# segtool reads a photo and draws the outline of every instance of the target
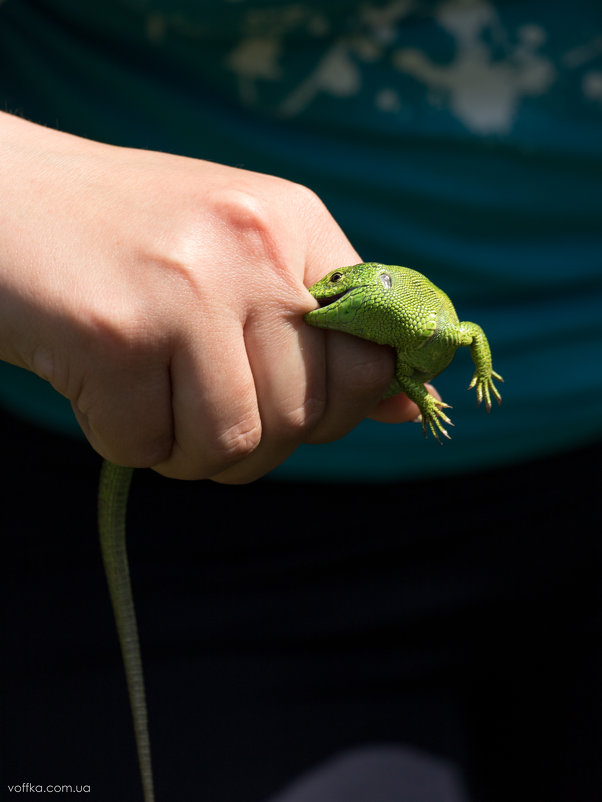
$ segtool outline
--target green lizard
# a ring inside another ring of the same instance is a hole
[[[385,397],[404,392],[418,405],[425,435],[429,430],[438,441],[440,434],[450,437],[441,422],[452,423],[442,409],[450,407],[429,394],[424,385],[447,367],[459,346],[469,346],[476,370],[468,389],[476,388],[478,404],[484,400],[488,412],[491,407],[491,395],[500,403],[502,399],[492,379],[504,380],[492,368],[490,349],[483,330],[474,323],[460,322],[449,298],[423,275],[408,268],[370,262],[333,270],[308,290],[321,306],[306,314],[304,320],[312,326],[346,332],[397,349],[395,377]],[[101,548],[124,663],[132,713],[145,802],[153,802],[154,797],[144,685],[136,621],[126,551],[125,524],[127,499],[133,470],[105,461],[102,467],[99,490],[99,525]]]
[[[419,407],[424,434],[429,430],[437,440],[439,432],[450,438],[441,421],[453,425],[442,409],[450,406],[429,394],[424,385],[448,367],[459,346],[469,346],[476,369],[468,389],[476,388],[478,404],[484,400],[488,412],[491,407],[491,394],[501,404],[501,397],[493,382],[494,378],[503,381],[502,377],[493,370],[488,342],[481,327],[471,322],[460,322],[449,297],[420,273],[406,267],[384,265],[377,263],[364,263],[331,271],[309,290],[321,307],[308,313],[303,318],[312,326],[346,332],[377,343],[393,346],[396,351],[395,377],[384,398],[404,392]]]

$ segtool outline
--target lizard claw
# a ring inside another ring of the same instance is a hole
[[[451,406],[429,394],[420,406],[421,412],[415,422],[421,422],[424,435],[426,438],[429,430],[437,441],[441,444],[439,433],[448,439],[452,439],[449,434],[442,424],[441,420],[450,426],[454,425],[448,416],[442,412],[443,408],[451,409]]]
[[[501,375],[492,370],[486,375],[480,375],[476,370],[468,389],[476,388],[477,402],[479,406],[483,400],[488,413],[491,409],[491,396],[493,396],[500,405],[501,403],[501,396],[493,381],[494,378],[501,382],[504,381]]]

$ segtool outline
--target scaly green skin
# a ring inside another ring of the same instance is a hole
[[[377,343],[394,347],[397,353],[395,377],[384,398],[403,392],[419,407],[425,435],[429,429],[438,441],[440,433],[450,438],[441,421],[453,425],[442,410],[450,406],[430,395],[424,385],[444,370],[451,362],[459,346],[469,346],[476,370],[468,389],[476,388],[478,404],[484,400],[488,412],[491,407],[491,394],[500,403],[501,397],[493,382],[494,378],[503,381],[501,376],[493,371],[489,346],[483,330],[474,323],[460,321],[448,296],[420,273],[405,267],[384,265],[377,263],[364,263],[332,271],[308,290],[319,303],[321,307],[306,314],[304,319],[312,326],[346,332]]]
[[[123,659],[133,721],[143,792],[144,802],[154,802],[154,795],[144,682],[137,626],[126,549],[126,507],[133,470],[104,460],[101,470],[99,486],[98,520],[101,551]]]
[[[478,403],[484,400],[488,411],[491,406],[491,394],[500,402],[501,398],[492,378],[503,380],[493,370],[488,342],[481,328],[474,323],[460,322],[448,297],[420,273],[404,267],[367,263],[333,270],[309,290],[322,306],[305,315],[305,320],[312,326],[342,331],[382,344],[393,346],[397,352],[395,378],[384,397],[404,392],[419,406],[425,435],[428,428],[438,440],[438,432],[450,437],[441,422],[452,423],[441,410],[449,406],[429,395],[424,385],[448,366],[459,346],[469,346],[476,369],[469,388],[476,388]],[[99,488],[99,525],[101,548],[124,663],[133,719],[145,802],[153,802],[154,796],[142,665],[126,550],[126,505],[133,470],[104,461]]]

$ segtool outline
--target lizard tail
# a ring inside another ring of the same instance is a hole
[[[154,802],[150,747],[143,673],[135,611],[132,593],[126,547],[126,512],[129,489],[134,469],[119,466],[105,460],[102,466],[99,487],[99,500],[98,515],[101,551],[126,674],[143,790],[144,802]]]

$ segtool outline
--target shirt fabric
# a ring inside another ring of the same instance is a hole
[[[404,265],[420,270],[451,296],[460,318],[482,324],[492,347],[494,368],[504,376],[503,405],[488,417],[465,390],[473,373],[468,349],[461,349],[450,367],[434,383],[452,408],[453,440],[440,449],[431,438],[426,444],[417,425],[393,426],[366,421],[338,443],[301,447],[272,475],[285,479],[391,480],[471,470],[522,460],[588,442],[602,435],[602,10],[598,2],[575,1],[571,5],[473,0],[358,2],[206,2],[154,0],[28,0],[0,2],[0,97],[6,110],[66,131],[114,144],[173,152],[273,174],[306,184],[319,194],[365,260]],[[0,400],[5,406],[57,430],[77,432],[69,404],[41,380],[16,368],[1,365]]]

